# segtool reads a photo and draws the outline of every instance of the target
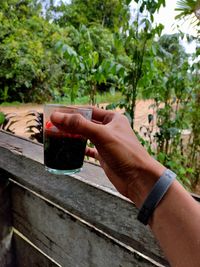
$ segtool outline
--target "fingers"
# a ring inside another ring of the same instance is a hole
[[[98,128],[102,126],[98,124],[96,124],[86,119],[81,115],[79,114],[69,114],[58,112],[54,112],[51,116],[50,118],[52,123],[57,127],[72,133],[80,134],[87,138],[89,138],[91,140],[95,139],[96,140],[101,132],[101,130],[102,129]]]
[[[113,118],[115,114],[113,111],[110,111],[94,107],[93,106],[92,120],[96,122],[100,122],[104,124],[108,123],[108,122],[112,121]]]
[[[97,160],[98,160],[98,158],[99,156],[97,151],[96,148],[92,148],[86,147],[85,155],[93,158]]]

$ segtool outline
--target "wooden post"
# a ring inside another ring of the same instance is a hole
[[[14,262],[13,260],[14,256],[12,252],[12,234],[11,213],[10,204],[9,181],[7,175],[1,168],[0,170],[0,266],[3,267],[15,267]]]

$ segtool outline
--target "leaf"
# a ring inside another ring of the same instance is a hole
[[[77,56],[77,54],[75,50],[73,48],[66,44],[64,44],[62,48],[62,52],[66,55],[67,54],[70,56]]]
[[[93,60],[93,66],[95,66],[99,61],[99,56],[98,52],[94,51],[92,54]]]
[[[153,54],[155,57],[157,54],[157,50],[155,44],[152,44],[152,48],[151,46]]]
[[[113,110],[117,108],[117,104],[116,103],[112,103],[106,106],[106,110]]]
[[[5,119],[5,114],[2,112],[0,112],[0,125],[2,125],[4,123]]]
[[[150,15],[151,22],[153,23],[154,21],[154,17],[152,13]]]
[[[111,95],[115,95],[115,87],[114,86],[110,87],[110,91],[109,89]]]
[[[126,5],[129,5],[132,1],[133,0],[126,0]],[[137,2],[137,1],[136,0],[136,2]]]

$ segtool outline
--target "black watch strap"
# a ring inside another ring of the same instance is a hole
[[[165,194],[176,177],[176,174],[170,170],[168,169],[167,168],[159,179],[155,184],[139,210],[139,212],[137,218],[139,221],[146,225],[148,224],[148,221],[152,214],[155,209]]]

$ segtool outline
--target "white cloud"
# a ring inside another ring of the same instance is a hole
[[[176,11],[175,10],[177,1],[173,0],[166,0],[166,6],[160,8],[159,12],[155,13],[154,18],[154,23],[160,23],[164,25],[164,29],[162,33],[165,34],[170,34],[177,33],[178,31],[178,26],[182,32],[190,34],[195,36],[196,35],[196,31],[195,27],[192,23],[192,20],[189,19],[185,20],[176,20],[175,17],[180,13]],[[184,44],[185,48],[188,53],[191,53],[195,51],[196,46],[194,42],[189,45],[184,42],[183,41],[183,46]],[[138,5],[133,1],[131,3],[131,9],[132,9]]]

